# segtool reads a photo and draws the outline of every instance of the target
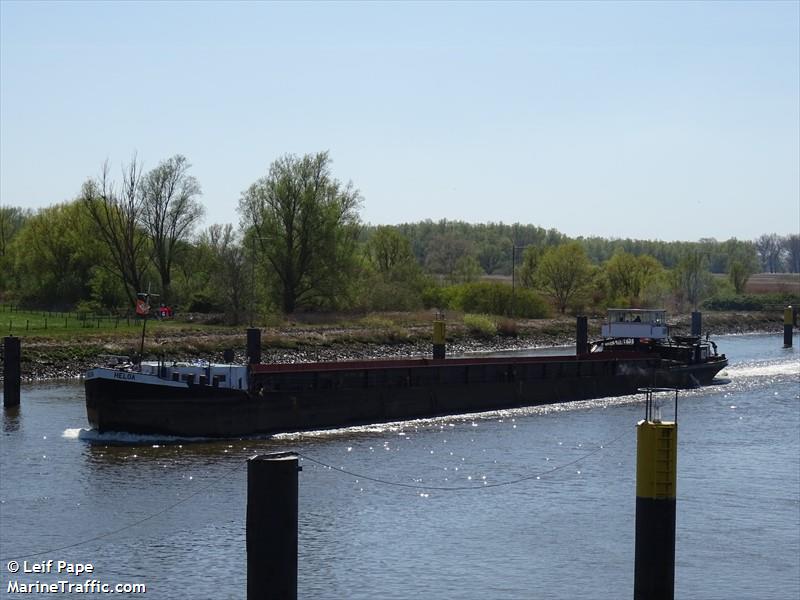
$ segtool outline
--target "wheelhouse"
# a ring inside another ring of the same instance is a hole
[[[666,311],[662,309],[608,309],[607,322],[602,325],[601,331],[604,338],[634,338],[665,339],[669,337],[668,327],[666,323]]]

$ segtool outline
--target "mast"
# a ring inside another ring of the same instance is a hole
[[[145,339],[146,325],[150,312],[151,307],[150,300],[151,296],[158,297],[159,295],[150,292],[150,285],[149,283],[147,292],[137,292],[136,309],[136,314],[142,317],[143,321],[143,325],[141,338],[139,358],[139,364],[141,364],[143,358],[144,344]]]

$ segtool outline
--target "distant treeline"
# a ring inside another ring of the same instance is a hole
[[[343,184],[331,176],[328,153],[281,157],[240,196],[240,223],[197,228],[203,213],[200,188],[185,157],[176,155],[145,173],[135,158],[123,168],[121,180],[114,180],[106,163],[97,177],[84,182],[74,200],[35,211],[9,206],[0,207],[0,300],[33,308],[130,311],[137,293],[149,290],[160,295],[152,299],[189,311],[225,313],[231,322],[240,322],[254,313],[290,313],[300,310],[411,310],[433,307],[518,316],[542,316],[552,311],[599,309],[607,305],[697,304],[711,295],[741,294],[749,276],[757,271],[800,273],[800,236],[766,234],[753,241],[703,239],[696,242],[671,242],[590,237],[573,239],[555,230],[528,224],[471,224],[459,221],[425,221],[394,226],[364,225],[360,219],[361,196],[352,184]],[[513,274],[513,290],[507,279]]]
[[[442,273],[449,271],[454,254],[474,256],[487,275],[511,275],[512,246],[520,250],[528,246],[545,247],[556,246],[569,241],[577,241],[582,245],[591,261],[600,266],[618,252],[627,252],[635,256],[648,255],[656,259],[666,268],[674,268],[687,252],[699,252],[707,258],[709,270],[713,273],[728,273],[732,259],[746,255],[755,261],[757,271],[773,273],[783,272],[800,273],[800,235],[779,236],[775,234],[765,234],[754,240],[740,240],[732,238],[722,242],[708,237],[695,242],[627,239],[608,239],[594,236],[571,238],[554,229],[546,229],[533,225],[495,223],[473,224],[460,221],[443,220],[437,221],[426,220],[416,223],[405,223],[397,226],[398,230],[410,240],[414,254],[419,263],[433,272]],[[377,227],[367,225],[361,238],[366,240]]]

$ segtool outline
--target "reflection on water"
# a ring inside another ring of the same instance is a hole
[[[21,419],[20,409],[19,405],[14,407],[4,407],[3,412],[3,432],[14,432],[19,430]]]
[[[245,584],[244,526],[247,458],[260,453],[295,450],[322,463],[304,460],[300,483],[300,598],[524,598],[537,597],[611,599],[630,595],[633,576],[635,422],[642,417],[642,398],[634,396],[341,429],[232,440],[196,440],[87,431],[80,385],[24,386],[21,411],[4,411],[0,469],[0,554],[6,558],[97,539],[41,557],[94,563],[100,580],[145,582],[154,598],[242,598]],[[800,461],[799,354],[775,348],[774,336],[742,336],[721,342],[732,363],[724,375],[730,383],[681,392],[676,597],[765,598],[764,581],[775,598],[797,597],[800,592]],[[491,488],[487,486],[532,476],[520,484]],[[455,492],[437,488],[478,486]],[[401,488],[382,481],[423,487]]]

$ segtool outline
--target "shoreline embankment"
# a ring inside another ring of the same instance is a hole
[[[423,357],[431,353],[431,324],[415,322],[406,326],[394,324],[383,332],[382,327],[310,325],[294,324],[283,327],[267,327],[262,329],[262,361],[267,363],[322,362],[384,358]],[[133,355],[139,350],[139,335],[115,336],[76,336],[69,338],[25,337],[22,343],[22,376],[25,381],[40,381],[77,378],[88,369],[107,362],[107,355]],[[483,335],[471,333],[463,324],[455,321],[448,323],[447,350],[449,357],[474,352],[490,352],[575,345],[575,318],[567,316],[550,319],[516,320],[516,335]],[[223,332],[195,330],[188,332],[161,333],[145,340],[145,359],[164,357],[167,361],[221,360],[224,349],[233,348],[236,362],[244,362],[245,331],[244,327]],[[753,333],[780,333],[782,329],[782,315],[776,312],[754,312],[703,312],[703,332],[713,336]],[[688,313],[670,317],[671,334],[684,335],[690,332],[691,317]],[[589,339],[598,339],[603,318],[597,317],[589,319]]]

